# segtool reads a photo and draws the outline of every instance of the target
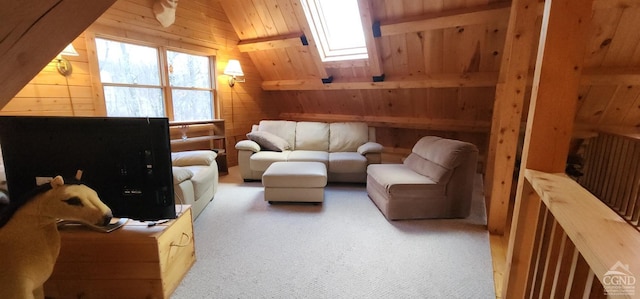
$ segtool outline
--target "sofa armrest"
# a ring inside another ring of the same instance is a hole
[[[183,182],[192,178],[194,174],[191,170],[187,169],[188,168],[177,167],[173,166],[175,167],[172,167],[173,179],[173,183],[174,185],[178,185]]]
[[[368,142],[358,147],[357,152],[363,155],[369,154],[372,153],[380,153],[383,151],[383,147],[381,144],[374,142]]]
[[[217,156],[216,152],[208,150],[196,150],[192,151],[175,152],[171,153],[172,163],[173,166],[188,166],[199,165],[208,166],[214,163]]]
[[[236,144],[235,148],[238,150],[244,150],[251,151],[255,153],[259,152],[261,149],[259,144],[254,141],[250,140],[241,140]]]

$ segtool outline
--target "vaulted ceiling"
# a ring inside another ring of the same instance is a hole
[[[396,117],[463,119],[453,124],[465,126],[469,131],[478,126],[488,129],[491,116],[491,105],[502,59],[511,2],[482,0],[359,0],[370,58],[366,60],[324,63],[320,61],[301,6],[297,0],[219,0],[239,40],[238,49],[250,57],[262,77],[262,89],[273,91],[285,115],[318,114],[325,116],[338,113],[391,118],[389,122],[397,121]],[[640,3],[636,0],[595,0],[589,37],[585,47],[586,53],[576,121],[583,124],[640,127],[640,30]],[[108,8],[115,0],[92,1],[90,6],[81,0],[30,1],[28,6],[21,1],[1,0],[3,8],[0,12],[0,77],[4,87],[0,90],[0,103],[3,107],[50,59]],[[301,35],[306,37],[309,45],[302,45]],[[383,73],[384,81],[372,82],[374,77],[380,78]],[[322,79],[332,78],[332,83],[323,84]],[[543,5],[541,1],[536,9],[542,14]],[[373,30],[379,30],[379,37],[373,37]],[[412,120],[408,120],[403,126],[411,126]],[[535,67],[531,58],[531,73]],[[343,104],[348,98],[354,102]],[[378,99],[370,104],[367,99]],[[225,37],[231,41],[237,37]],[[539,21],[530,26],[539,26]]]
[[[477,92],[481,98],[494,96],[482,88],[492,89],[498,80],[510,10],[510,2],[481,0],[465,1],[439,0],[381,0],[359,0],[365,33],[370,34],[367,45],[370,56],[368,60],[322,63],[319,57],[300,3],[296,0],[222,0],[222,5],[239,38],[239,50],[248,53],[263,78],[262,88],[266,90],[294,91],[311,90],[304,96],[315,98],[314,93],[324,98],[341,97],[346,100],[350,97],[329,92],[337,90],[367,90],[419,89],[423,97],[443,97],[441,93],[457,95]],[[586,54],[576,122],[592,125],[640,126],[640,30],[640,10],[637,1],[616,0],[612,1],[600,0],[594,2],[591,30],[585,48]],[[298,93],[284,92],[281,97],[297,97],[300,109],[290,112],[315,113],[334,113],[328,109],[315,108]],[[490,115],[476,117],[474,121],[488,121]],[[383,74],[384,82],[372,82],[373,78]],[[454,91],[432,91],[433,88],[454,88]],[[310,42],[304,46],[299,38],[303,35]],[[322,78],[332,78],[332,84],[323,84]],[[407,105],[411,107],[420,106],[419,99]],[[539,17],[537,22],[530,25],[539,31],[540,21]],[[533,73],[535,57],[531,57],[531,73]],[[536,8],[542,16],[543,2]],[[373,30],[379,30],[379,37],[373,37]],[[420,98],[420,95],[410,94],[409,98]],[[479,101],[479,105],[487,105],[491,102]],[[368,92],[368,96],[381,97],[377,94]]]
[[[495,83],[509,15],[509,3],[489,3],[485,1],[359,1],[370,56],[369,60],[321,63],[300,2],[295,0],[261,1],[223,1],[222,5],[240,39],[239,49],[248,53],[259,68],[264,81],[263,88],[270,90],[287,89],[317,89],[321,78],[333,77],[333,82],[341,85],[326,88],[368,88],[374,76],[385,75],[385,82],[394,81],[395,85],[380,83],[380,88],[398,87],[415,88],[435,86],[439,87],[474,86],[486,86]],[[303,45],[299,40],[303,34],[309,42],[308,46]],[[379,38],[374,38],[373,28],[378,32]],[[476,76],[485,72],[493,73],[486,76]]]

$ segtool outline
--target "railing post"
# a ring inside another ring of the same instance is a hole
[[[514,219],[511,230],[511,235],[507,255],[507,262],[505,274],[505,280],[502,298],[524,298],[527,291],[531,289],[533,278],[531,274],[532,270],[534,248],[536,247],[536,232],[538,229],[540,216],[542,215],[542,208],[540,198],[529,183],[525,182],[521,200],[517,201],[515,206],[514,215],[520,215]]]
[[[526,298],[527,288],[531,286],[533,277],[530,270],[538,220],[542,208],[539,195],[533,193],[532,186],[524,178],[524,169],[534,169],[551,173],[564,172],[572,134],[585,49],[592,11],[592,0],[569,1],[565,0],[545,0],[544,10],[532,87],[530,106],[524,143],[520,175],[518,183],[513,223],[515,224],[511,231],[507,259],[506,282],[504,286],[505,298]]]

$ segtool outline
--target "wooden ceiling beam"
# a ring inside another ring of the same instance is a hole
[[[303,46],[307,46],[306,40],[306,36],[301,33],[295,33],[291,34],[271,37],[240,41],[237,46],[240,52],[249,52],[275,49],[292,47]]]
[[[342,82],[336,79],[331,83],[323,84],[314,80],[293,80],[263,81],[262,85],[262,89],[267,91],[284,90],[324,90],[373,89],[403,89],[426,88],[444,88],[467,87],[490,87],[495,86],[498,74],[497,72],[480,72],[476,73],[454,74],[434,74],[426,76],[398,77],[391,77],[382,82],[370,82],[364,78],[358,81],[354,81]]]
[[[310,27],[305,15],[303,5],[300,1],[292,1],[292,7],[302,31],[307,38],[308,46],[309,44],[308,51],[309,55],[311,58],[313,63],[316,67],[318,74],[321,79],[328,79],[331,77],[326,70],[323,64],[318,48],[311,32]]]
[[[490,122],[486,121],[474,121],[454,119],[438,119],[420,118],[402,117],[380,116],[340,115],[342,114],[319,114],[297,113],[281,113],[279,118],[288,120],[305,121],[340,122],[347,122],[354,121],[365,122],[371,126],[376,127],[383,127],[427,130],[440,131],[465,132],[472,132],[487,133],[490,129]]]
[[[585,53],[585,47],[591,23],[593,0],[566,1],[546,0],[542,22],[534,76],[525,134],[514,208],[506,260],[508,267],[505,271],[502,298],[523,298],[531,291],[531,282],[535,280],[533,272],[536,256],[536,226],[540,223],[537,218],[542,210],[524,176],[524,170],[529,169],[552,173],[561,173],[565,172],[571,137],[574,127],[579,88]],[[585,259],[589,265],[604,265],[595,261],[585,254]],[[575,235],[570,237],[576,246],[581,236]],[[580,253],[584,253],[589,251],[577,246]],[[601,280],[604,271],[596,273]],[[563,196],[570,197],[565,193],[557,193]],[[556,219],[564,219],[555,214]],[[556,191],[546,190],[552,193]]]
[[[364,89],[393,89],[438,88],[475,87],[488,87],[495,86],[498,82],[498,72],[476,72],[478,73],[450,74],[435,74],[423,76],[391,77],[382,82],[371,82],[366,78],[361,78],[360,80],[346,81],[335,80],[331,83],[323,84],[315,80],[289,80],[263,81],[262,85],[262,89],[266,91],[287,90],[335,90]],[[591,68],[585,70],[582,74],[580,81],[580,85],[640,85],[640,68]],[[531,87],[533,78],[531,70],[529,71],[526,84],[529,89]]]
[[[640,7],[640,0],[594,0],[593,3],[593,9],[600,9],[621,8],[627,8]]]
[[[640,85],[640,68],[589,68],[584,70],[580,79],[580,84],[583,85]]]
[[[432,13],[406,19],[381,21],[379,28],[380,36],[386,36],[439,29],[477,24],[496,23],[505,23],[509,20],[510,2],[501,2],[484,6],[451,10],[442,12]]]
[[[333,114],[309,113],[280,113],[279,118],[288,120],[303,121],[336,122],[347,122],[354,121],[365,122],[372,126],[379,127],[432,130],[437,131],[454,132],[489,133],[492,124],[488,121],[476,121],[456,119],[440,119],[401,117],[383,116],[369,116],[355,115]],[[591,124],[581,123],[576,123],[572,134],[572,138],[582,139],[595,137],[600,132],[607,132],[624,135],[634,138],[640,138],[640,130],[627,127],[600,126]],[[526,121],[521,124],[520,134],[524,134]]]
[[[511,10],[498,82],[496,86],[496,92],[492,120],[492,126],[488,148],[485,190],[486,197],[489,204],[488,228],[491,233],[503,235],[507,225],[512,181],[518,142],[520,134],[522,116],[526,91],[529,80],[534,76],[528,76],[530,62],[537,35],[536,29],[530,25],[535,23],[538,13],[535,7],[538,0],[514,0]]]
[[[363,27],[368,57],[369,67],[369,71],[373,81],[375,82],[384,81],[384,73],[382,59],[379,52],[379,48],[373,31],[373,17],[371,3],[369,0],[358,0],[358,5],[360,10],[362,26]]]

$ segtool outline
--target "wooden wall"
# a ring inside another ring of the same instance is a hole
[[[59,74],[56,68],[56,62],[54,58],[38,75],[34,78],[0,111],[0,115],[38,115],[61,116],[96,116],[96,102],[92,90],[92,80],[88,60],[84,34],[82,34],[72,42],[79,56],[65,56],[72,64],[72,74],[66,77]]]
[[[83,0],[69,0],[51,1],[29,0],[23,1],[3,0],[1,4],[0,17],[0,81],[4,85],[0,90],[0,108],[4,107],[26,84],[76,37],[117,0],[96,0],[89,3]]]
[[[365,121],[378,128],[376,137],[385,147],[387,161],[395,162],[405,155],[421,136],[435,135],[468,141],[478,145],[483,157],[486,151],[491,122],[493,100],[495,96],[495,84],[500,65],[509,12],[508,3],[488,0],[461,1],[406,1],[384,0],[358,1],[362,14],[370,16],[363,28],[371,28],[371,21],[380,21],[383,34],[368,47],[370,58],[366,60],[339,62],[320,62],[301,4],[294,0],[223,0],[221,3],[240,39],[241,50],[247,52],[258,68],[264,80],[262,87],[270,91],[273,102],[278,106],[279,118],[295,120],[340,121]],[[295,42],[295,35],[304,34],[309,41],[309,47]],[[414,30],[413,21],[432,18],[429,24]],[[384,82],[372,83],[372,78],[381,72],[385,75]],[[320,84],[320,78],[333,78],[331,84]],[[466,19],[459,16],[466,13],[472,17]],[[379,68],[374,67],[379,59]]]
[[[420,136],[432,134],[469,141],[477,145],[484,157],[487,149],[497,79],[503,54],[511,2],[491,0],[422,0],[408,1],[386,0],[359,0],[369,18],[368,22],[380,21],[382,33],[369,47],[372,59],[358,61],[321,63],[298,0],[207,0],[185,1],[178,5],[176,23],[168,28],[161,27],[152,14],[152,0],[119,0],[73,42],[81,56],[69,58],[74,65],[74,73],[66,79],[55,72],[53,62],[46,66],[0,113],[5,114],[62,115],[102,115],[104,107],[91,58],[92,36],[98,34],[148,42],[164,46],[216,53],[218,75],[230,58],[240,59],[248,80],[229,89],[225,76],[218,76],[218,96],[227,124],[230,145],[243,137],[252,124],[264,118],[329,121],[365,121],[378,128],[378,138],[389,155],[406,153]],[[609,1],[597,0],[594,5],[580,90],[576,122],[587,127],[607,125],[624,126],[637,130],[640,113],[638,79],[640,36],[633,29],[640,24],[637,5],[626,5],[624,0]],[[311,45],[295,44],[295,36],[306,35]],[[372,76],[384,72],[385,81],[372,83]],[[332,84],[321,84],[320,78],[333,77]],[[528,99],[526,95],[522,115],[524,122]],[[292,40],[286,47],[275,46],[280,42]],[[542,14],[542,5],[534,9]]]
[[[119,0],[98,19],[82,34],[72,42],[80,56],[76,57],[66,57],[73,63],[73,74],[66,78],[57,72],[53,60],[0,111],[2,115],[104,116],[104,101],[96,74],[98,70],[92,57],[95,46],[92,38],[96,35],[143,42],[178,49],[183,49],[216,56],[217,90],[216,94],[221,112],[220,117],[225,119],[228,139],[229,165],[237,165],[237,154],[234,148],[235,140],[244,139],[251,125],[262,119],[277,117],[274,107],[267,102],[267,97],[261,88],[262,78],[248,55],[239,52],[235,46],[239,41],[218,1],[183,1],[179,3],[174,24],[165,29],[156,21],[152,11],[153,0]],[[221,74],[229,59],[240,59],[246,78],[246,83],[237,83],[233,89],[228,86],[227,76]]]
[[[579,94],[578,112],[576,116],[577,123],[599,126],[617,126],[640,129],[640,82],[638,78],[640,63],[640,32],[636,29],[640,24],[640,8],[637,2],[625,2],[617,1],[594,1],[590,30],[587,43],[585,45],[586,51],[582,84]]]
[[[311,39],[307,47],[295,42],[295,36],[303,34],[309,38],[309,27],[298,0],[221,0],[222,5],[240,39],[240,45],[255,63],[264,80],[263,89],[271,91],[274,102],[278,104],[281,118],[337,121],[364,120],[382,128],[380,138],[388,151],[403,151],[395,146],[406,146],[415,142],[415,135],[430,134],[444,135],[474,142],[485,152],[484,134],[489,133],[496,85],[504,50],[511,2],[487,0],[460,1],[450,0],[397,1],[393,0],[360,0],[361,14],[370,16],[369,23],[363,22],[365,30],[374,20],[380,23],[381,33],[367,49],[381,62],[376,68],[376,59],[344,62],[320,62]],[[638,83],[640,36],[634,29],[639,23],[637,5],[624,1],[599,1],[594,3],[591,23],[589,27],[583,75],[579,92],[578,112],[575,119],[580,128],[592,128],[600,126],[623,126],[636,131],[640,114]],[[525,25],[536,41],[538,37],[544,2],[536,1],[529,10],[539,16]],[[521,112],[523,122],[527,118],[528,94]],[[535,60],[530,59],[528,87],[531,83]],[[372,75],[385,74],[384,82],[372,82]],[[323,84],[317,79],[333,77],[332,83]]]
[[[379,90],[284,91],[273,91],[272,96],[278,104],[281,118],[298,120],[337,121],[357,121],[362,120],[377,128],[377,139],[385,148],[385,162],[396,162],[405,155],[422,136],[432,135],[463,140],[476,144],[481,151],[481,156],[485,154],[491,120],[491,112],[494,95],[494,88],[480,88],[397,89]]]

